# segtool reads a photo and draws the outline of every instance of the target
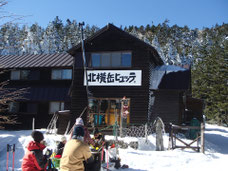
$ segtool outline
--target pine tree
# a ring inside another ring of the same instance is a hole
[[[195,65],[193,69],[192,77],[193,83],[192,82],[193,92],[193,96],[198,98],[205,99],[205,109],[204,111],[208,119],[217,123],[224,124],[228,124],[228,102],[227,104],[228,98],[228,41],[219,32],[211,31],[207,32],[204,36],[205,39],[204,44],[201,48],[200,54],[195,60]]]

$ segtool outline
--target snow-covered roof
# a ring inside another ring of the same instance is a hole
[[[158,66],[153,69],[151,73],[150,82],[150,88],[151,90],[164,89],[174,89],[185,90],[190,88],[191,73],[189,69],[186,69],[179,66],[171,65],[161,65],[163,66]]]

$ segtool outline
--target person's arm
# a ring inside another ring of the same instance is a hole
[[[89,164],[93,163],[94,161],[93,156],[89,157],[91,158],[88,158],[86,162]]]
[[[84,148],[83,152],[84,150],[84,155],[83,153],[84,157],[84,160],[88,163],[90,163],[94,161],[93,158],[93,157],[88,145],[85,145]]]

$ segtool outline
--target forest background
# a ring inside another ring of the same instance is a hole
[[[209,122],[218,124],[228,126],[228,24],[224,22],[221,26],[217,24],[211,28],[195,29],[191,29],[186,26],[180,27],[177,25],[169,26],[169,21],[165,20],[164,22],[157,25],[151,24],[144,26],[136,26],[120,27],[120,28],[153,46],[159,53],[165,64],[174,65],[190,65],[192,72],[192,87],[193,97],[199,98],[205,100],[205,107],[204,112]],[[36,23],[29,26],[21,24],[10,22],[0,25],[0,55],[12,55],[35,54],[48,54],[65,52],[80,42],[80,29],[77,21],[67,19],[65,23],[57,16],[54,20],[49,22],[48,26],[44,28],[40,26]],[[100,29],[96,26],[87,24],[84,29],[85,37],[88,37],[92,35]]]

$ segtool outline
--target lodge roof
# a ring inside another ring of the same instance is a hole
[[[35,54],[15,55],[5,55],[1,56],[0,54],[0,69],[20,68],[29,68],[48,67],[68,67],[73,65],[73,58],[70,54],[66,53],[55,53],[53,54]]]
[[[124,36],[133,41],[135,41],[143,46],[147,47],[153,54],[157,63],[161,65],[164,64],[163,60],[161,58],[155,48],[149,44],[130,34],[117,27],[112,24],[109,23],[104,27],[91,36],[84,40],[85,47],[90,44],[91,41],[100,36],[106,32],[113,32],[117,33],[121,36]],[[81,46],[81,43],[78,44],[70,49],[68,52],[69,53],[73,56],[74,56],[76,52],[80,50]]]
[[[191,70],[179,66],[171,65],[161,65],[163,66],[158,66],[153,69],[151,73],[151,79],[150,90],[172,90],[170,89],[175,90],[173,89],[180,90],[186,90],[190,89],[191,81]]]

